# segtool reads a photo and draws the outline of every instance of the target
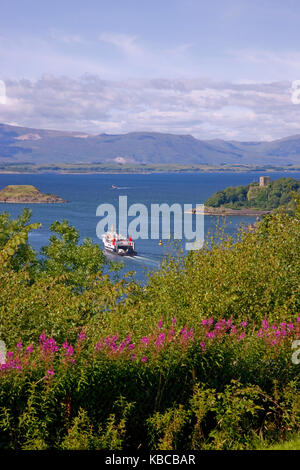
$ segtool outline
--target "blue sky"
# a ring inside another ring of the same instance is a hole
[[[233,138],[244,140],[272,139],[298,132],[299,105],[291,104],[290,95],[291,82],[300,78],[300,2],[296,0],[151,0],[111,0],[59,1],[15,0],[11,2],[2,2],[0,14],[0,78],[6,83],[7,95],[6,105],[0,104],[0,121],[35,127],[62,128],[87,132],[126,132],[134,130],[154,130],[163,132],[190,133],[200,138]]]

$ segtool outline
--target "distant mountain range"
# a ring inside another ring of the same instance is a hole
[[[23,162],[40,164],[61,163],[94,163],[115,162],[119,163],[202,164],[216,165],[225,164],[280,165],[300,164],[300,134],[269,142],[249,142],[227,141],[219,139],[211,140],[199,140],[190,135],[180,135],[151,132],[135,132],[119,135],[110,135],[106,134],[92,135],[81,132],[72,132],[36,129],[0,124],[0,163],[14,163]]]

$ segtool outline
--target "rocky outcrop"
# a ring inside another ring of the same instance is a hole
[[[54,194],[44,194],[40,192],[37,188],[31,185],[8,185],[0,191],[0,203],[56,203],[62,203],[67,202],[60,197]]]

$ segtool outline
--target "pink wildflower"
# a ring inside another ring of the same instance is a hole
[[[155,343],[155,344],[158,349],[161,345],[162,346],[163,343],[165,338],[165,334],[163,333],[161,334],[157,337],[157,339]]]
[[[136,346],[132,343],[128,345],[129,350],[133,350],[135,347]]]
[[[249,323],[246,321],[242,321],[241,324],[241,325],[244,329],[247,325]]]
[[[144,355],[141,359],[142,362],[144,363],[148,361],[148,358],[145,356]]]
[[[172,323],[175,324],[176,324],[176,320],[177,322],[176,317],[173,317],[172,319]]]
[[[23,347],[22,343],[23,342],[19,341],[16,346],[17,346],[18,349],[22,349]]]
[[[245,336],[245,333],[243,333],[238,337],[237,341],[241,341],[244,337],[245,339],[246,334]]]
[[[262,337],[263,336],[263,332],[262,329],[260,329],[257,334],[257,337]]]
[[[210,331],[212,332],[208,332],[206,336],[209,338],[213,338],[215,335],[215,331]]]
[[[149,345],[149,338],[146,336],[143,337],[139,340],[147,346]]]
[[[102,345],[101,341],[98,341],[95,346],[95,349],[99,351],[101,351],[103,347],[103,343]]]
[[[33,352],[33,344],[31,344],[26,348],[26,352],[31,353]]]
[[[80,342],[84,340],[85,338],[86,340],[86,334],[84,330],[84,327],[82,327],[82,328],[79,334],[78,333],[78,338]]]

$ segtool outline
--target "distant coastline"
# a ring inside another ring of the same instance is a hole
[[[194,213],[198,215],[222,216],[246,216],[259,217],[267,214],[271,212],[271,211],[262,210],[256,209],[238,209],[220,208],[216,208],[204,206],[204,209],[197,209],[199,210],[193,209],[186,212],[189,213]]]
[[[225,173],[266,172],[270,173],[283,172],[300,172],[300,165],[281,165],[279,166],[257,165],[195,165],[163,164],[109,164],[105,163],[101,164],[63,164],[59,163],[55,164],[33,164],[27,163],[5,164],[5,163],[0,166],[0,174],[43,174],[47,173],[62,174],[141,174],[164,173],[209,173],[220,172]]]

